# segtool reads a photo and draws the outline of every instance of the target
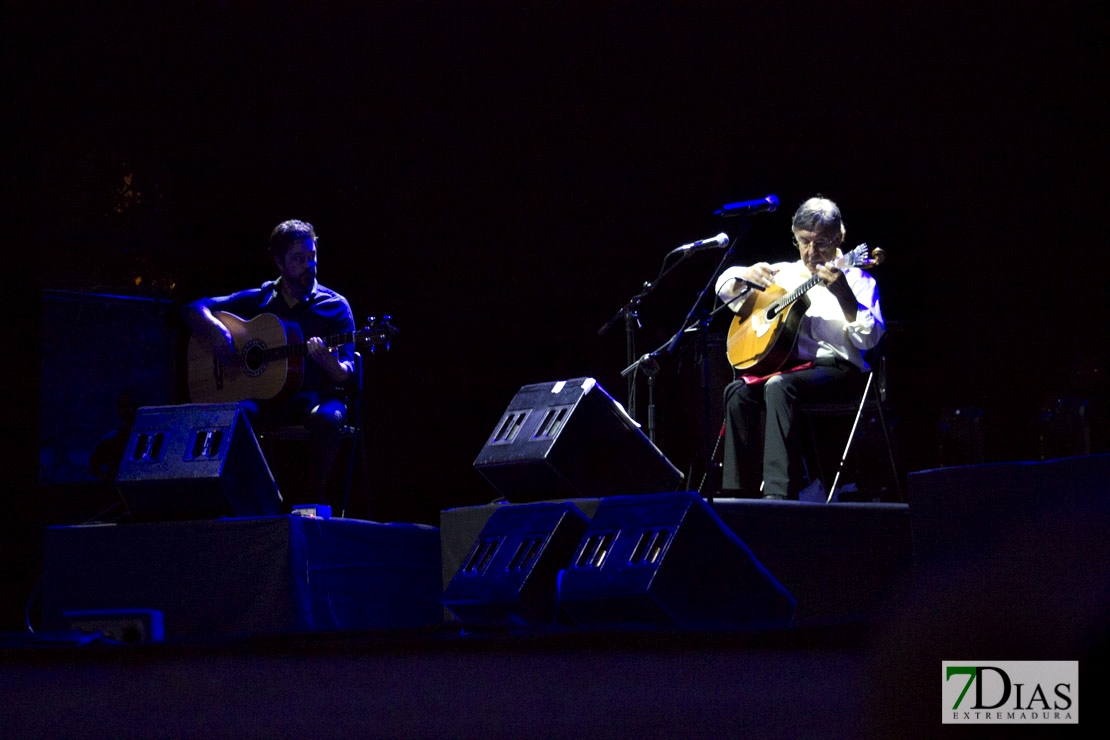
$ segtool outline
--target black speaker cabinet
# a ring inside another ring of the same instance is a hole
[[[507,501],[519,502],[675,491],[684,476],[659,450],[611,396],[593,378],[576,378],[571,380],[525,385],[514,397],[474,464],[478,470]]]
[[[555,621],[558,572],[566,567],[588,525],[588,519],[574,504],[550,502],[502,506],[492,514],[444,592],[443,604],[465,623],[505,624]]]
[[[280,514],[282,499],[245,414],[233,403],[143,407],[139,409],[116,479],[120,491],[136,521],[156,521],[206,519],[224,516],[251,516]]]
[[[562,580],[561,607],[581,626],[667,626],[685,629],[717,629],[759,625],[787,625],[792,621],[796,606],[795,600],[696,492],[607,498],[601,502]]]

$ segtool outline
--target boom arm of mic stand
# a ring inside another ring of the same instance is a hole
[[[627,319],[630,315],[634,316],[641,300],[644,297],[650,292],[650,283],[645,283],[645,290],[635,296],[619,310],[616,313],[609,321],[598,330],[598,335],[602,336],[606,333],[621,319]]]
[[[666,266],[666,256],[664,260],[664,266],[654,281],[644,281],[642,290],[620,309],[616,313],[609,321],[597,331],[600,337],[610,330],[617,321],[635,312],[641,301],[649,295],[665,277],[693,252],[687,251],[682,253],[682,257],[669,266]],[[678,250],[673,250],[667,257],[674,253]]]
[[[666,265],[668,259],[676,250],[672,250],[665,258],[659,274],[654,281],[645,281],[641,292],[636,295],[627,303],[604,325],[598,331],[599,336],[605,335],[621,318],[625,319],[626,329],[626,359],[629,365],[621,374],[628,379],[627,401],[626,410],[632,418],[636,418],[635,387],[635,377],[627,378],[629,374],[638,369],[640,362],[632,360],[636,355],[633,323],[639,326],[637,310],[639,305],[664,278],[692,253],[688,250],[681,253],[681,257],[669,266]],[[651,355],[658,355],[658,350]]]
[[[683,336],[695,323],[695,317],[704,298],[714,285],[717,278],[723,270],[724,266],[732,256],[735,248],[735,244],[742,238],[748,227],[745,225],[739,237],[731,243],[728,249],[723,256],[705,286],[698,294],[693,305],[684,320],[681,327],[663,348],[661,354],[668,356],[676,350]],[[712,312],[708,315],[712,316],[716,312]]]

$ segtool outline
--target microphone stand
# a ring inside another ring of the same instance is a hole
[[[683,248],[680,247],[668,253],[665,257],[659,274],[654,281],[644,281],[642,290],[621,307],[611,319],[597,331],[600,337],[607,333],[619,320],[624,319],[626,336],[626,361],[629,365],[621,374],[627,381],[627,402],[626,409],[631,418],[636,419],[636,398],[635,371],[640,368],[640,360],[636,360],[635,328],[641,327],[638,310],[641,302],[657,287],[659,283],[683,261],[693,253],[691,250],[682,251],[680,258],[667,267],[667,259]],[[649,417],[653,414],[654,409],[650,402],[653,389],[654,377],[658,370],[658,364],[652,369],[647,363],[642,366],[649,383]],[[654,441],[652,420],[649,418],[649,437]],[[657,354],[658,350],[643,357]]]
[[[656,442],[655,431],[656,427],[655,420],[654,385],[656,376],[660,368],[659,364],[655,359],[658,349],[654,352],[646,354],[621,371],[621,375],[627,379],[630,386],[634,388],[635,380],[635,373],[640,370],[644,372],[648,385],[647,435],[652,442]]]
[[[631,372],[636,365],[643,364],[646,359],[656,362],[657,358],[670,356],[676,351],[684,335],[689,332],[697,332],[698,340],[698,352],[702,366],[701,380],[702,400],[702,462],[704,471],[708,471],[712,465],[713,449],[710,443],[711,433],[709,416],[711,412],[707,332],[711,318],[727,304],[723,305],[715,310],[707,311],[701,308],[705,296],[711,292],[719,275],[734,253],[735,246],[747,232],[749,225],[746,221],[741,224],[739,236],[732,241],[704,287],[699,293],[682,323],[681,327],[668,342],[631,365],[621,375]],[[651,376],[649,376],[649,395],[651,392]]]
[[[603,326],[598,330],[598,335],[602,336],[612,328],[622,317],[625,325],[626,345],[626,355],[630,362],[635,355],[635,327],[641,327],[638,310],[641,300],[649,294],[654,286],[649,282],[645,282],[643,290],[631,299]],[[626,410],[632,418],[635,418],[635,386],[631,381],[628,385]]]

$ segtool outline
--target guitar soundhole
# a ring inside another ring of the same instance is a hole
[[[266,367],[265,346],[260,340],[255,339],[247,343],[241,351],[241,355],[244,372],[249,377],[256,377],[262,374]]]

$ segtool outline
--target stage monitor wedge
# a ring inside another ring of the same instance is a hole
[[[116,480],[121,493],[135,521],[172,521],[210,519],[228,516],[264,516],[281,514],[282,498],[244,412],[234,403],[142,407],[138,410]]]
[[[555,623],[557,615],[557,584],[559,572],[565,568],[586,530],[589,520],[579,508],[570,502],[537,502],[533,503],[503,505],[492,514],[444,592],[443,604],[463,622],[473,624],[496,624]]]
[[[506,500],[516,503],[569,498],[596,498],[615,495],[669,492],[678,490],[684,476],[662,453],[623,409],[593,378],[585,377],[523,386],[513,399],[473,464]]]
[[[560,599],[561,608],[581,626],[613,628],[636,627],[694,629],[726,629],[790,625],[796,612],[796,601],[696,492],[611,497],[601,501],[563,578]]]

